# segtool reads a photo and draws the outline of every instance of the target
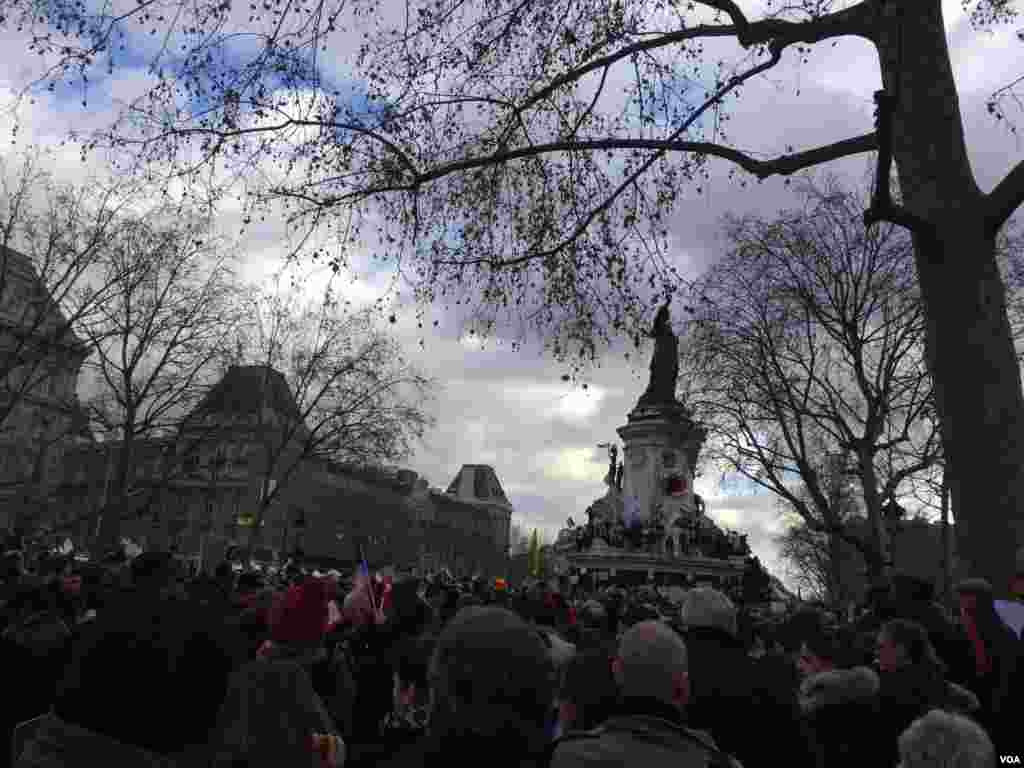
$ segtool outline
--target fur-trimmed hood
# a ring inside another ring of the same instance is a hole
[[[800,711],[804,714],[811,714],[827,707],[865,701],[877,696],[880,686],[878,675],[872,670],[866,667],[857,667],[849,670],[831,670],[807,677],[801,684],[799,696]]]

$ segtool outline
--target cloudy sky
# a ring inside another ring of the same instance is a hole
[[[525,528],[540,528],[553,536],[569,515],[579,520],[588,504],[601,493],[607,455],[595,445],[612,439],[646,385],[648,349],[641,360],[625,361],[622,349],[612,351],[585,378],[587,389],[561,381],[566,369],[543,355],[536,344],[514,351],[507,345],[482,346],[461,334],[459,319],[434,310],[429,320],[440,319],[439,327],[424,336],[412,311],[399,305],[394,329],[406,346],[409,356],[441,384],[433,410],[438,424],[409,463],[434,485],[445,487],[464,462],[493,465],[515,507],[518,520]],[[815,47],[809,64],[797,68],[791,55],[766,77],[752,83],[734,107],[729,125],[731,145],[773,156],[789,145],[805,149],[872,130],[873,93],[881,84],[874,52],[866,43],[846,38],[837,44]],[[1021,141],[987,114],[984,101],[993,90],[1024,74],[1024,46],[1014,38],[1020,24],[983,33],[972,30],[959,0],[943,0],[947,29],[972,163],[983,191],[988,191],[1024,152]],[[21,105],[21,129],[13,142],[4,130],[7,113],[0,113],[0,154],[11,161],[33,141],[54,151],[51,164],[59,178],[79,181],[95,170],[90,159],[83,163],[76,147],[58,147],[69,128],[102,127],[118,106],[144,92],[145,76],[130,67],[105,79],[90,96],[88,110],[81,109],[81,93],[65,92]],[[725,178],[726,165],[718,162],[712,183],[680,204],[672,225],[674,255],[683,275],[695,277],[722,251],[718,221],[725,212],[770,214],[796,201],[780,179],[742,186]],[[724,525],[748,532],[754,551],[782,576],[772,540],[782,527],[773,497],[709,472],[696,485],[708,501],[710,514]],[[242,245],[247,279],[262,280],[281,267],[283,227],[278,221],[268,221],[248,231]],[[26,36],[9,29],[0,31],[0,100],[7,100],[37,72],[39,64],[26,51]],[[344,293],[359,301],[371,301],[390,288],[388,275],[362,273],[344,281]],[[827,169],[859,182],[872,159],[865,156],[832,164]],[[718,39],[705,46],[708,57],[737,55],[738,48]],[[323,283],[324,275],[308,268],[302,273],[311,291]],[[224,209],[225,232],[236,228],[239,210]],[[755,17],[761,0],[740,3]],[[1024,125],[1024,113],[1010,114]]]

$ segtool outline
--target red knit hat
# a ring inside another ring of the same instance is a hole
[[[312,579],[300,585],[290,587],[279,602],[272,609],[270,619],[271,638],[275,643],[296,644],[315,644],[321,642],[325,633],[329,619],[327,586],[322,580]]]

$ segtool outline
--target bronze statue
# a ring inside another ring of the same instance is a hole
[[[597,447],[606,447],[608,451],[609,461],[609,469],[604,479],[605,484],[612,488],[615,487],[618,447],[616,444],[607,444],[603,443]]]
[[[639,405],[675,404],[676,400],[676,388],[679,371],[679,363],[678,340],[671,327],[668,302],[658,310],[650,335],[656,343],[650,366],[650,381],[647,389],[641,397]]]
[[[620,493],[623,488],[624,462],[620,462],[618,466],[616,472],[615,487]]]

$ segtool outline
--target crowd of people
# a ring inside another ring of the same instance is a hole
[[[860,615],[840,620],[806,607],[774,621],[756,617],[710,586],[684,590],[674,602],[650,590],[605,588],[580,594],[544,582],[512,588],[503,581],[373,577],[362,568],[351,579],[290,569],[272,577],[222,564],[212,576],[189,576],[171,554],[148,552],[123,563],[87,564],[58,556],[28,565],[19,552],[4,555],[1,620],[6,703],[3,734],[12,748],[1,758],[16,768],[115,766],[231,768],[449,766],[465,757],[498,768],[600,768],[625,765],[660,766],[934,767],[989,768],[999,755],[1024,756],[1024,643],[995,611],[991,584],[975,579],[958,584],[959,616],[951,615],[916,580],[898,577],[887,591],[876,591]]]

